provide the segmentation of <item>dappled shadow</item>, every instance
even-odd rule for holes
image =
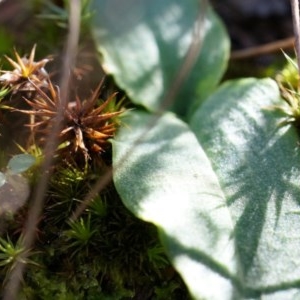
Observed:
[[[299,215],[290,216],[293,211],[300,212],[299,201],[300,189],[299,182],[300,150],[296,137],[295,129],[289,126],[281,127],[277,124],[282,116],[281,112],[265,111],[260,114],[258,119],[243,115],[249,113],[243,109],[241,100],[241,107],[232,106],[232,110],[237,114],[231,119],[233,112],[227,110],[229,116],[223,118],[224,122],[215,119],[211,122],[219,122],[210,128],[211,132],[222,130],[221,139],[214,139],[222,146],[222,153],[215,153],[212,157],[216,158],[212,162],[218,175],[230,209],[235,226],[234,231],[234,239],[236,246],[236,258],[239,262],[243,281],[249,288],[263,287],[269,284],[273,285],[280,284],[284,281],[292,281],[300,275],[293,258],[300,257],[300,236],[296,224],[299,224]],[[209,151],[214,151],[214,144],[207,144]],[[239,127],[232,120],[240,120]],[[277,270],[285,270],[283,274]]]
[[[199,264],[203,265],[211,271],[229,281],[232,287],[231,296],[230,298],[226,294],[226,299],[234,299],[257,298],[268,295],[272,295],[276,296],[276,293],[294,289],[300,287],[300,279],[288,281],[283,281],[277,284],[265,286],[260,288],[252,288],[244,285],[243,279],[235,274],[232,274],[225,266],[221,264],[212,257],[198,248],[188,247],[176,239],[176,237],[172,236],[160,229],[160,235],[162,242],[171,258],[171,259],[177,269],[182,258],[191,262],[196,265]],[[199,283],[209,277],[207,273],[204,278],[196,277]],[[183,273],[183,280],[187,280],[186,279]],[[190,282],[186,282],[187,286]],[[207,287],[211,289],[215,287]],[[204,295],[196,295],[200,297]],[[179,266],[179,271],[182,271]]]
[[[206,102],[192,120],[192,127],[198,135],[200,141],[212,163],[213,168],[218,176],[220,184],[225,195],[234,226],[233,239],[235,243],[235,258],[239,265],[240,275],[244,284],[249,288],[255,288],[279,284],[300,278],[300,271],[297,266],[300,255],[300,235],[299,231],[300,221],[300,187],[299,183],[300,153],[296,130],[290,125],[278,126],[285,116],[280,110],[270,110],[270,105],[280,105],[275,84],[268,80],[258,81],[254,79],[246,79],[227,83],[210,99]]]
[[[254,126],[255,134],[247,142],[247,148],[245,152],[240,154],[240,167],[230,174],[223,183],[226,190],[231,194],[228,203],[230,206],[235,204],[244,206],[242,213],[239,217],[235,227],[236,245],[244,270],[246,274],[253,265],[253,261],[257,254],[257,250],[262,238],[267,239],[266,232],[262,235],[265,226],[272,226],[275,233],[276,227],[281,217],[283,201],[288,192],[295,199],[299,199],[300,186],[291,186],[290,182],[296,178],[292,179],[295,168],[300,165],[300,149],[295,145],[289,130],[283,128],[279,128],[274,124],[275,129],[271,134],[261,126]],[[277,130],[286,131],[278,136]],[[282,156],[290,159],[281,160]],[[270,221],[267,225],[265,223],[267,219]],[[261,142],[265,140],[265,144]],[[233,194],[230,190],[234,190]]]
[[[170,195],[173,192],[167,189],[173,185],[173,179],[181,176],[185,170],[183,166],[188,162],[184,161],[184,165],[180,162],[186,158],[181,155],[185,153],[186,145],[184,141],[187,134],[190,134],[182,123],[177,121],[169,123],[163,121],[165,117],[151,116],[145,113],[140,113],[138,123],[142,129],[134,128],[129,128],[128,134],[125,138],[123,143],[119,146],[122,153],[119,158],[123,159],[122,166],[118,169],[118,163],[115,165],[117,177],[121,176],[121,180],[116,180],[116,187],[123,192],[125,188],[124,196],[130,189],[129,202],[131,211],[139,212],[145,198],[158,189],[166,192]],[[125,149],[127,139],[132,139],[129,148]],[[152,126],[155,124],[159,124],[159,126]],[[171,174],[166,173],[167,169]],[[190,164],[194,163],[193,159]],[[122,183],[119,186],[118,182]]]

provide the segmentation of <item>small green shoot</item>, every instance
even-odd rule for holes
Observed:
[[[298,86],[299,78],[298,67],[294,59],[290,57],[287,53],[283,52],[283,54],[287,62],[283,69],[276,77],[277,82],[278,82],[285,87],[293,90],[297,90]]]
[[[1,267],[6,266],[10,266],[18,261],[19,261],[20,254],[24,252],[24,248],[21,245],[20,241],[18,241],[15,245],[11,240],[8,235],[6,240],[0,237],[0,265]]]
[[[17,263],[29,264],[33,265],[38,266],[38,264],[32,260],[28,258],[28,254],[32,250],[24,248],[22,241],[22,236],[20,236],[18,240],[14,243],[7,235],[6,239],[0,237],[0,267],[6,270],[6,276],[10,275],[9,274],[14,268]],[[34,254],[34,252],[31,252],[30,255]]]
[[[91,218],[90,213],[86,219],[85,219],[81,217],[78,221],[69,222],[70,230],[65,231],[65,235],[70,242],[67,247],[70,248],[75,248],[74,254],[78,251],[87,246],[89,242],[92,237],[97,231],[96,229],[92,229],[91,222]]]
[[[154,267],[158,270],[159,269],[161,269],[169,265],[170,264],[167,258],[163,247],[159,245],[155,245],[154,247],[148,249],[147,252],[149,260]]]
[[[92,212],[90,213],[97,215],[95,216],[104,217],[107,215],[107,207],[105,199],[103,201],[103,196],[98,195],[98,196],[94,198],[94,200],[90,202],[89,206],[87,209],[87,211]]]

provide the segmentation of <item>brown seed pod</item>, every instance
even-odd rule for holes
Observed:
[[[110,144],[109,139],[113,137],[119,125],[118,116],[124,111],[117,105],[110,105],[115,102],[116,93],[114,93],[99,105],[98,97],[101,86],[100,83],[96,89],[89,98],[82,101],[77,97],[74,102],[70,102],[64,110],[63,119],[63,125],[58,137],[59,139],[59,145],[58,152],[64,159],[71,160],[78,154],[84,157],[86,163],[94,154],[98,155],[106,151]],[[61,101],[58,87],[53,86],[50,80],[48,82],[48,93],[41,89],[32,82],[38,93],[33,100],[24,99],[32,109],[26,110],[16,110],[33,116],[31,124],[28,124],[34,131],[38,141],[42,142],[51,130],[58,116],[58,111]]]

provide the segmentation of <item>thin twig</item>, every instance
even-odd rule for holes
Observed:
[[[297,0],[290,0],[292,13],[293,24],[295,40],[295,45],[297,60],[299,77],[298,88],[300,88],[300,27],[299,8],[299,1]]]
[[[64,108],[67,104],[69,95],[70,73],[74,66],[77,51],[80,29],[80,13],[81,5],[80,0],[70,0],[69,27],[69,32],[64,57],[64,62],[60,84],[61,98],[60,108],[58,106],[58,118],[53,125],[53,129],[48,138],[48,140],[45,148],[46,158],[41,168],[41,177],[34,192],[32,204],[29,210],[22,242],[22,246],[24,250],[20,255],[11,273],[4,291],[3,300],[12,300],[16,299],[19,291],[21,279],[26,266],[24,262],[25,262],[31,248],[34,243],[36,230],[39,218],[42,211],[45,196],[51,174],[51,168],[53,161],[53,155],[58,144],[57,137],[61,127],[63,118]]]
[[[262,55],[268,54],[281,51],[283,49],[289,49],[294,47],[295,38],[293,37],[287,37],[289,38],[278,40],[273,42],[258,46],[252,47],[246,49],[233,51],[231,54],[230,58],[231,60],[235,60],[244,59],[257,56]]]

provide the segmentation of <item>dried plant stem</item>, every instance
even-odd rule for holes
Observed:
[[[300,79],[300,27],[299,8],[299,0],[290,0],[292,13],[293,24],[295,40],[295,45],[297,60],[299,77]],[[300,80],[299,78],[298,87],[300,90]]]
[[[12,300],[17,299],[23,272],[26,266],[24,262],[28,255],[29,251],[34,243],[35,239],[36,228],[38,224],[39,217],[43,207],[45,195],[48,185],[49,179],[51,175],[51,168],[53,161],[53,155],[58,145],[57,137],[62,124],[64,108],[67,104],[69,95],[70,73],[74,66],[77,51],[80,29],[80,13],[81,5],[80,0],[74,0],[70,2],[69,25],[69,32],[64,57],[64,62],[60,84],[61,98],[61,103],[58,109],[58,117],[53,125],[53,129],[48,139],[45,149],[46,158],[41,168],[41,177],[34,192],[32,204],[29,210],[23,238],[23,244],[24,252],[20,256],[11,273],[4,291],[3,300]]]
[[[237,50],[232,52],[230,58],[231,60],[235,60],[244,59],[257,56],[262,55],[268,54],[281,51],[283,49],[289,49],[294,47],[295,39],[293,35],[292,37],[290,37],[272,42],[266,44],[248,48],[247,49]]]

